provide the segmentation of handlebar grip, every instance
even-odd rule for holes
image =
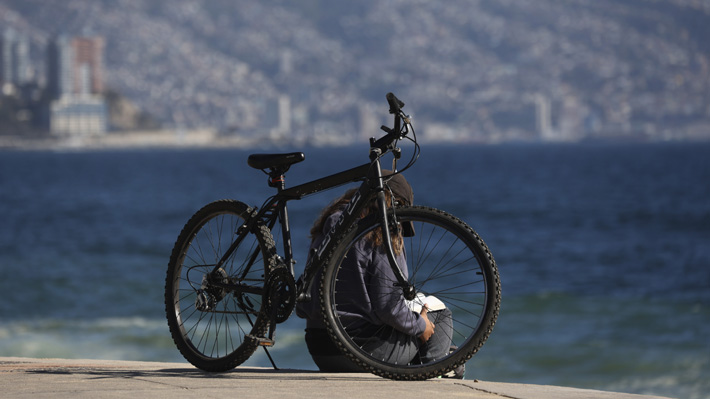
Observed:
[[[389,112],[391,114],[397,114],[399,113],[401,109],[405,104],[400,100],[391,92],[390,92],[386,94],[386,98],[388,102],[390,107]]]

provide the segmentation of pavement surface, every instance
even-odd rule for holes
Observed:
[[[11,358],[0,358],[0,397],[7,398],[183,398],[299,398],[360,398],[364,397],[387,398],[456,398],[581,399],[636,399],[657,397],[551,386],[490,382],[473,380],[436,379],[416,382],[392,381],[369,374],[336,374],[297,370],[276,370],[264,368],[239,368],[223,373],[205,373],[186,363],[173,363],[89,360]]]

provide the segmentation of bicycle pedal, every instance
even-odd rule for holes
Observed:
[[[267,347],[273,347],[275,343],[275,341],[271,339],[265,338],[258,338],[257,341],[258,346]]]
[[[275,343],[275,340],[264,337],[259,337],[249,334],[245,336],[247,337],[245,338],[255,341],[257,346],[268,347],[273,347]]]

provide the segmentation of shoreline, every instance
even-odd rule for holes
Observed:
[[[45,135],[24,136],[18,135],[0,135],[0,150],[19,151],[84,151],[162,149],[235,149],[294,147],[342,147],[360,143],[367,146],[367,139],[363,137],[322,136],[307,138],[286,139],[284,135],[275,135],[265,132],[261,135],[255,134],[247,136],[220,134],[216,129],[206,128],[204,129],[182,130],[168,129],[144,131],[110,132],[95,136],[60,137]],[[589,139],[574,141],[549,141],[539,140],[517,141],[461,141],[441,140],[435,137],[424,136],[419,139],[423,145],[456,145],[491,146],[508,144],[513,145],[580,145],[611,144],[626,145],[631,144],[648,145],[668,143],[710,143],[710,138],[691,138],[672,140],[634,140],[626,138],[604,139]]]
[[[113,133],[109,133],[99,136],[73,137],[52,137],[48,136],[34,137],[12,136],[0,136],[0,150],[35,151],[51,151],[122,150],[171,148],[175,149],[186,148],[245,148],[259,146],[255,139],[248,139],[236,136],[220,136],[216,130],[208,129],[181,132],[172,130],[140,131]]]

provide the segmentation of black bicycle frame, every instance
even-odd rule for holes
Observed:
[[[348,227],[354,224],[370,201],[376,198],[379,212],[378,218],[381,222],[388,259],[398,281],[398,285],[403,288],[405,298],[410,299],[414,291],[403,274],[396,260],[392,246],[387,211],[387,206],[379,158],[382,149],[373,146],[370,153],[371,162],[336,174],[286,189],[283,176],[272,176],[272,183],[277,183],[278,192],[256,213],[251,215],[238,232],[238,236],[214,268],[214,273],[225,263],[250,231],[260,222],[272,229],[276,222],[277,217],[281,224],[284,250],[284,260],[293,275],[293,257],[287,207],[287,201],[298,200],[310,195],[352,182],[362,181],[361,185],[353,196],[334,227],[326,234],[321,245],[312,251],[301,278],[302,283],[297,288],[297,297],[300,302],[310,300],[310,288],[317,271],[323,267],[327,257],[323,254],[330,254],[335,246],[348,231]],[[216,284],[227,289],[239,292],[263,293],[264,288],[237,284]],[[244,274],[246,274],[258,255],[257,248]]]

